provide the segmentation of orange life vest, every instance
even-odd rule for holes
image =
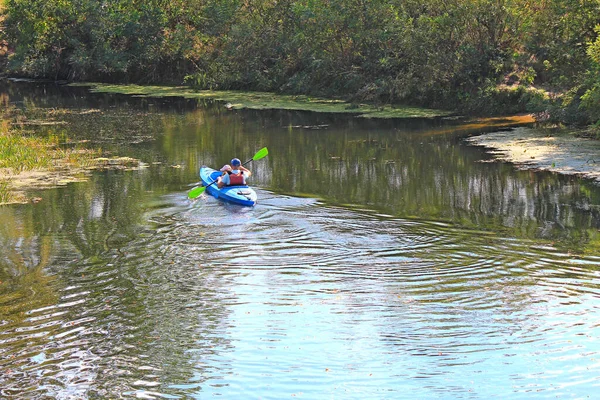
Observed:
[[[241,171],[239,174],[229,173],[229,186],[245,185],[244,175]]]

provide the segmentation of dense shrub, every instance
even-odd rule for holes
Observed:
[[[600,0],[369,0],[71,0],[6,0],[6,28],[2,35],[10,44],[12,53],[8,67],[13,74],[56,79],[128,82],[186,83],[198,89],[246,89],[323,95],[379,103],[399,102],[493,114],[519,112],[548,107],[546,111],[566,121],[598,121],[599,49]],[[531,83],[550,92],[566,94],[559,102],[540,98],[540,93],[528,89]]]

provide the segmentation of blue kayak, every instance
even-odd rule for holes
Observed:
[[[257,201],[257,196],[255,191],[246,185],[227,186],[219,189],[216,182],[217,179],[223,172],[204,166],[200,168],[200,178],[207,191],[216,198],[232,203],[247,206],[254,206]],[[215,183],[209,186],[207,186],[213,182]]]

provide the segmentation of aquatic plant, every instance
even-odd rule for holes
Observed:
[[[52,152],[51,143],[43,139],[28,137],[14,132],[9,131],[0,134],[0,168],[4,168],[17,172],[39,168],[48,168],[52,166]]]
[[[10,202],[12,198],[11,193],[9,186],[9,182],[4,180],[0,180],[0,204],[2,204]]]
[[[265,92],[222,90],[197,90],[188,87],[180,86],[132,85],[126,85],[95,83],[78,83],[71,86],[89,86],[92,92],[113,93],[152,97],[176,97],[217,100],[229,103],[227,109],[276,109],[339,113],[349,113],[366,118],[435,118],[450,115],[451,112],[442,110],[408,106],[395,105],[375,106],[371,104],[356,104],[337,99],[331,99],[302,95],[288,95]]]
[[[66,174],[94,166],[95,160],[101,153],[98,149],[88,149],[78,146],[71,148],[65,148],[61,147],[62,138],[58,135],[36,136],[34,132],[23,128],[23,123],[28,119],[13,107],[4,107],[0,113],[0,204],[23,200],[23,196],[14,192],[13,187],[16,179],[28,171],[65,171]],[[32,113],[43,119],[43,111],[37,110]]]

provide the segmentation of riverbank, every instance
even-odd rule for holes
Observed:
[[[261,92],[222,90],[194,90],[187,86],[123,85],[86,82],[69,84],[70,86],[83,87],[89,87],[91,92],[100,93],[110,93],[132,95],[138,97],[181,97],[191,99],[222,101],[227,109],[274,109],[304,111],[354,114],[359,117],[366,118],[439,118],[451,116],[451,111],[399,105],[378,105],[348,102],[341,100],[302,95],[286,95],[267,92]]]
[[[600,152],[600,142],[576,137],[558,130],[534,130],[527,128],[516,128],[509,131],[498,131],[468,138],[470,144],[487,147],[499,160],[515,163],[520,168],[543,169],[560,173],[576,174],[600,180],[600,158],[597,167],[595,158]],[[222,91],[196,91],[183,87],[92,84],[76,84],[75,86],[89,86],[93,92],[117,93],[133,96],[152,97],[181,97],[220,100],[227,109],[251,108],[256,109],[268,108],[336,113],[352,113],[356,116],[371,118],[445,118],[443,112],[414,108],[394,109],[390,106],[377,109],[373,106],[359,106],[355,108],[342,101],[264,93]],[[85,180],[91,171],[102,168],[119,168],[136,169],[143,165],[136,160],[98,158],[101,154],[86,155],[82,147],[78,151],[57,152],[45,157],[45,165],[23,167],[26,163],[16,159],[12,168],[0,165],[0,203],[32,201],[25,196],[27,189],[57,186]],[[442,124],[424,135],[435,135],[460,132],[463,137],[476,132],[498,130],[518,126],[530,126],[536,121],[530,114],[517,116],[475,119],[456,118],[456,124]],[[65,117],[72,115],[74,110],[52,109],[33,109],[28,111],[26,116],[16,113],[5,119],[5,128],[14,124],[18,129],[10,128],[16,137],[26,129],[44,125],[69,125]],[[21,149],[9,153],[25,155],[27,148],[56,148],[58,143],[44,143],[38,144],[22,144]],[[118,129],[130,135],[140,131],[139,126],[129,129]],[[80,157],[80,161],[69,165],[61,160]],[[85,110],[76,112],[98,114],[99,110]],[[35,151],[27,159],[39,158],[39,151]],[[25,137],[29,139],[33,136],[25,132]],[[6,100],[5,107],[11,104]]]
[[[518,127],[507,131],[493,132],[471,137],[465,140],[470,144],[484,147],[499,161],[510,162],[522,169],[541,170],[570,175],[575,175],[600,182],[600,141],[583,137],[577,136],[571,131],[554,129],[533,129]]]

